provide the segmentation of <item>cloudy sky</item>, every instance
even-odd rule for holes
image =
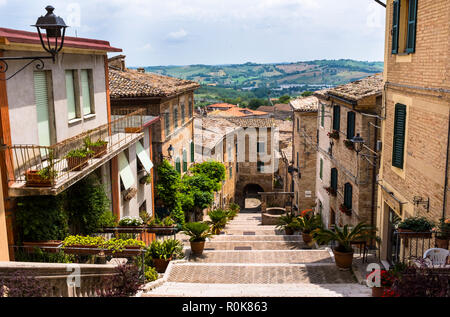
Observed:
[[[68,35],[109,40],[113,46],[123,48],[129,66],[160,65],[219,64],[254,62],[261,63],[302,61],[318,59],[333,59],[348,58],[360,60],[383,61],[385,9],[371,0],[82,0],[78,1],[56,0],[0,0],[0,27],[12,28],[33,31],[30,25],[35,23],[38,16],[45,12],[44,7],[50,3],[56,8],[55,13],[63,17],[68,25],[72,26]]]

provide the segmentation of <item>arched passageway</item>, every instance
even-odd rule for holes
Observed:
[[[260,185],[256,184],[247,184],[244,188],[243,192],[244,194],[244,208],[248,210],[256,211],[260,211],[261,209],[261,197],[262,196],[257,193],[264,192],[264,190]]]

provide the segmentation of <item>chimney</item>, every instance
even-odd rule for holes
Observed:
[[[140,73],[145,73],[145,68],[141,67],[136,69],[138,70],[137,71]]]
[[[123,71],[127,70],[126,69],[125,60],[126,56],[124,55],[120,55],[113,57],[108,60],[108,64],[113,67],[117,68]]]

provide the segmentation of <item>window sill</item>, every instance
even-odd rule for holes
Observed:
[[[75,119],[71,119],[68,121],[68,125],[71,126],[75,125],[82,122],[82,119],[80,118],[73,118]]]
[[[84,120],[88,120],[92,119],[96,117],[96,114],[88,114],[83,116]]]

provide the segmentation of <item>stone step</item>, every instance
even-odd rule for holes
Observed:
[[[245,284],[241,285],[235,284],[211,284],[189,283],[181,283],[167,282],[161,286],[147,293],[143,293],[142,297],[158,297],[162,296],[177,297],[371,297],[371,289],[365,286],[357,284],[298,284]]]
[[[332,258],[327,250],[294,250],[292,251],[288,250],[284,251],[268,250],[257,250],[253,251],[206,251],[200,256],[191,256],[189,261],[193,263],[244,263],[253,264],[257,263],[264,264],[277,264],[281,263],[290,264],[321,263],[334,263]]]
[[[218,235],[211,237],[211,242],[218,241],[298,241],[302,242],[303,240],[301,235]]]
[[[251,233],[257,235],[283,235],[285,234],[284,230],[280,230],[273,228],[269,228],[260,227],[256,228],[235,228],[225,229],[226,236],[227,235],[242,235]]]
[[[356,280],[350,271],[340,271],[335,264],[302,264],[294,265],[278,264],[280,265],[270,264],[266,265],[260,264],[207,264],[201,263],[197,264],[188,262],[186,263],[177,263],[173,264],[167,274],[167,282],[225,284],[285,284],[302,283],[325,284],[348,283],[356,283]]]
[[[300,250],[309,247],[301,241],[248,241],[244,240],[242,241],[213,241],[205,243],[205,251],[212,250]]]

